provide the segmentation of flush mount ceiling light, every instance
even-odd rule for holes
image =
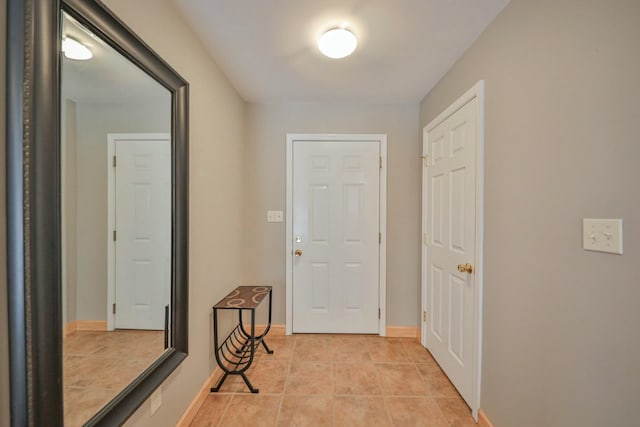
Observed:
[[[70,37],[65,37],[62,42],[62,50],[66,58],[74,60],[86,60],[90,59],[94,56],[91,51],[88,47],[76,40]]]
[[[357,46],[357,39],[353,33],[343,28],[334,28],[321,35],[318,41],[319,50],[325,55],[330,58],[337,59],[343,58],[353,53]]]

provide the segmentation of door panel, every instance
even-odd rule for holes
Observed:
[[[293,236],[299,236],[300,242],[293,241],[293,249],[302,251],[300,256],[293,255],[293,332],[357,333],[378,333],[379,243],[379,163],[380,149],[378,141],[293,141]]]
[[[312,263],[312,275],[311,279],[312,287],[312,311],[328,312],[329,304],[329,285],[330,281],[328,263]]]
[[[443,328],[442,313],[443,273],[443,269],[440,267],[433,264],[431,266],[432,271],[429,304],[429,310],[432,318],[430,326],[434,338],[441,342],[442,340],[442,332]]]
[[[449,315],[449,351],[460,365],[464,365],[465,352],[464,351],[464,332],[463,328],[464,322],[464,302],[465,280],[452,274],[449,277],[449,305],[448,309]]]
[[[427,179],[426,194],[426,270],[425,274],[428,318],[426,328],[426,345],[467,403],[471,404],[473,377],[473,330],[474,274],[458,271],[458,265],[475,264],[475,241],[476,237],[475,222],[476,196],[475,168],[476,144],[476,118],[477,100],[474,98],[429,132],[425,146],[429,150],[430,162],[425,171]]]

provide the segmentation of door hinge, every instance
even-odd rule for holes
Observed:
[[[112,313],[115,314],[116,314],[116,305],[117,304],[113,303],[112,308]]]
[[[382,169],[382,156],[380,156],[379,159],[379,168]]]
[[[115,167],[116,167],[116,157],[114,154],[112,161],[112,166]]]
[[[427,311],[423,311],[423,322],[427,322]]]
[[[425,154],[420,157],[423,159],[423,164],[425,167],[429,166],[429,155],[427,154]]]
[[[381,308],[379,308],[378,311],[378,319],[381,319]]]
[[[379,236],[379,244],[381,244],[382,240],[382,235],[380,231]]]
[[[116,242],[117,237],[117,233],[116,230],[113,230],[112,237],[114,242],[115,240]]]

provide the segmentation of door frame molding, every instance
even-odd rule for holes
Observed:
[[[386,336],[386,243],[387,237],[386,233],[387,215],[387,134],[287,134],[286,139],[286,240],[285,248],[286,270],[286,318],[285,331],[286,335],[292,335],[292,327],[293,299],[292,295],[293,287],[293,224],[292,220],[293,204],[293,142],[298,141],[314,141],[337,142],[373,141],[379,143],[381,160],[379,191],[379,231],[382,237],[379,247],[379,284],[378,295],[380,314],[378,324],[378,332],[380,336]]]
[[[109,133],[107,136],[107,187],[108,201],[107,210],[108,214],[107,221],[107,303],[106,311],[107,313],[107,331],[113,331],[115,328],[115,317],[112,309],[116,296],[116,290],[115,271],[116,267],[115,244],[111,237],[113,230],[116,230],[115,217],[115,207],[116,197],[115,190],[116,186],[115,179],[115,173],[112,159],[115,154],[115,147],[116,141],[123,139],[150,140],[166,140],[171,142],[171,133]]]
[[[484,80],[480,80],[472,87],[423,128],[423,154],[428,156],[428,133],[472,100],[477,98],[476,121],[477,142],[475,163],[476,171],[475,222],[476,226],[476,239],[474,251],[475,263],[473,306],[472,327],[474,336],[472,354],[473,363],[472,368],[473,375],[472,384],[472,400],[471,405],[472,415],[477,423],[480,404],[482,348],[482,317],[483,295],[483,251],[484,229],[484,99]],[[421,274],[422,308],[423,314],[427,309],[427,293],[426,288],[428,277],[426,270],[428,256],[424,236],[428,233],[426,216],[427,188],[428,190],[426,169],[423,164],[422,173],[422,251]],[[426,323],[423,318],[421,325],[421,344],[426,347]]]

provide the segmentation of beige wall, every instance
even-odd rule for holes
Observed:
[[[638,138],[640,77],[640,3],[636,0],[599,1],[563,0],[513,0],[475,43],[421,103],[421,127],[427,123],[478,80],[486,80],[485,241],[484,346],[481,406],[497,427],[625,426],[637,425],[637,405],[640,394],[640,337],[639,328],[640,274],[637,266],[640,255],[640,204],[638,200],[640,145]],[[624,218],[624,256],[583,251],[581,245],[582,217]]]
[[[76,320],[106,320],[107,306],[107,240],[108,212],[107,175],[108,171],[107,148],[107,137],[109,133],[165,133],[170,132],[171,121],[170,100],[168,92],[166,102],[147,104],[99,104],[77,103],[77,210],[76,214],[77,244],[77,307]]]
[[[218,68],[191,30],[180,18],[169,0],[107,0],[106,4],[190,83],[190,176],[189,207],[190,211],[189,266],[190,291],[189,296],[189,356],[162,386],[162,406],[153,417],[149,417],[149,404],[145,403],[126,425],[132,426],[174,426],[188,406],[210,373],[214,364],[212,359],[211,306],[241,280],[242,254],[242,201],[244,121],[245,104]]]
[[[285,323],[285,223],[266,223],[266,210],[285,210],[286,150],[286,133],[386,133],[388,140],[387,307],[387,324],[395,326],[406,325],[414,326],[418,324],[419,302],[419,287],[420,203],[418,197],[420,179],[418,133],[418,105],[360,105],[295,103],[291,104],[251,104],[248,109],[245,187],[245,231],[244,279],[245,283],[260,283],[274,286],[274,323]]]
[[[7,290],[6,263],[6,225],[5,173],[0,174],[0,427],[9,427],[9,396],[8,365],[7,308],[6,304]],[[5,43],[6,31],[2,30],[0,34],[0,164],[5,172],[5,152],[6,147],[5,116],[6,95],[5,90],[5,68],[6,54]],[[0,0],[0,22],[6,23],[6,0]]]

